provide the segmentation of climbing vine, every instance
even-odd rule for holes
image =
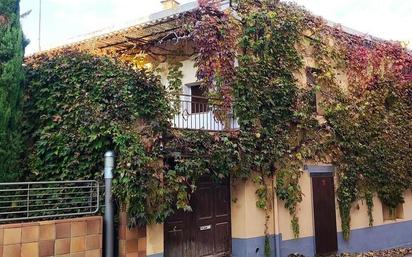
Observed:
[[[248,10],[240,10],[240,17],[242,21],[242,30],[239,45],[241,53],[238,57],[237,79],[234,89],[234,107],[242,130],[239,138],[243,144],[244,152],[243,160],[245,164],[241,166],[246,170],[254,170],[260,172],[262,177],[272,178],[277,173],[276,186],[276,193],[285,202],[285,206],[293,217],[293,230],[296,237],[300,233],[297,225],[296,204],[301,201],[301,191],[298,183],[301,173],[301,169],[295,165],[284,166],[283,158],[295,159],[299,152],[294,149],[296,143],[291,136],[299,130],[298,125],[300,119],[297,112],[299,95],[301,92],[293,75],[302,65],[302,59],[295,46],[300,40],[301,36],[299,32],[303,26],[303,16],[298,12],[287,12],[281,5],[276,8],[270,5],[256,6],[248,6]],[[266,209],[268,204],[267,190],[259,190],[266,193],[261,195],[258,189],[258,207]],[[264,183],[260,183],[261,187],[267,188]],[[283,33],[289,30],[293,33]]]
[[[373,201],[375,194],[387,207],[394,208],[404,201],[403,194],[412,184],[412,57],[402,45],[346,33],[342,29],[329,26],[321,19],[292,4],[266,0],[241,0],[234,14],[230,10],[222,11],[217,0],[200,0],[198,8],[186,16],[183,32],[190,35],[196,52],[195,61],[198,79],[214,99],[210,104],[225,112],[234,111],[241,130],[216,133],[201,131],[184,131],[172,130],[166,121],[172,110],[165,107],[165,100],[178,100],[182,82],[182,66],[178,61],[168,63],[168,90],[159,85],[158,78],[138,70],[140,85],[132,95],[146,108],[141,110],[132,101],[126,104],[136,109],[136,115],[147,121],[153,113],[154,120],[149,127],[140,126],[135,130],[130,123],[124,124],[121,118],[117,130],[97,130],[99,136],[90,138],[85,144],[112,144],[123,155],[119,162],[118,197],[127,204],[132,225],[163,221],[177,209],[191,211],[190,198],[200,178],[206,175],[217,181],[236,178],[252,179],[257,186],[257,206],[266,212],[265,235],[269,236],[268,223],[275,193],[291,215],[291,226],[295,237],[299,236],[298,206],[303,197],[299,182],[303,172],[303,165],[306,161],[333,163],[337,168],[339,182],[337,194],[344,238],[349,238],[351,208],[357,200],[364,198],[368,207],[369,223],[373,226]],[[315,84],[307,87],[298,79],[303,72],[309,55],[313,60]],[[48,119],[34,122],[45,122],[43,138],[52,136],[46,131],[66,121],[47,111]],[[30,164],[40,171],[43,166],[44,142],[40,139],[38,147],[43,151],[32,151]],[[50,75],[50,63],[46,62],[41,70],[51,77],[42,77],[34,70],[31,79],[45,85],[57,78]],[[62,140],[68,144],[73,144],[59,128],[54,143],[46,146],[60,154],[63,150],[54,145]],[[57,71],[66,77],[62,67],[67,67],[72,59],[62,58],[57,63]],[[112,80],[111,69],[104,69],[104,78]],[[75,86],[86,84],[83,80],[70,81]],[[38,98],[46,92],[28,91]],[[90,167],[81,167],[81,172],[87,176]],[[129,91],[119,86],[127,100]],[[154,95],[147,94],[142,88],[153,90]],[[70,87],[63,87],[68,93],[75,94]],[[112,140],[99,142],[107,136],[113,136]],[[266,255],[270,251],[268,242],[265,246]],[[156,86],[147,87],[146,79]],[[62,97],[57,90],[52,97]],[[161,97],[161,101],[153,100],[154,96]],[[133,133],[147,135],[138,138]],[[79,70],[73,70],[76,79]],[[127,112],[120,117],[130,117]],[[70,105],[61,107],[72,110]],[[63,85],[56,82],[57,89]],[[100,107],[89,111],[97,112]],[[76,64],[74,68],[83,66]]]
[[[356,200],[364,198],[368,207],[369,223],[373,226],[373,197],[376,193],[384,204],[392,208],[403,202],[403,192],[411,186],[411,152],[410,148],[411,80],[412,68],[411,55],[399,44],[346,33],[341,28],[328,26],[323,20],[293,5],[267,1],[240,1],[236,15],[238,32],[232,34],[238,36],[236,57],[238,62],[233,87],[233,104],[241,129],[239,136],[239,159],[242,176],[251,176],[251,171],[257,172],[261,176],[254,180],[257,184],[258,207],[267,209],[267,192],[261,178],[276,176],[275,188],[277,196],[284,202],[292,217],[292,226],[295,236],[299,235],[297,204],[303,200],[299,182],[303,163],[308,160],[331,162],[337,167],[339,176],[338,199],[344,237],[349,238],[351,207]],[[202,1],[199,22],[195,28],[195,39],[201,50],[196,58],[199,70],[198,77],[212,87],[219,78],[212,63],[232,72],[233,62],[222,62],[217,56],[223,55],[232,60],[233,54],[227,54],[227,49],[233,49],[233,42],[217,32],[224,31],[219,22],[228,20],[225,13],[218,11],[215,2]],[[316,85],[312,88],[302,88],[296,80],[296,74],[303,69],[303,56],[307,48],[311,49],[316,70]],[[313,102],[325,112],[321,119],[313,106]],[[213,21],[205,25],[202,21],[212,18],[207,11],[213,10]],[[347,84],[342,84],[341,77],[348,78]],[[210,37],[196,37],[211,32]]]
[[[234,65],[236,52],[236,37],[237,28],[232,16],[230,15],[229,10],[225,11],[220,11],[220,1],[212,0],[199,0],[199,9],[192,14],[188,22],[191,26],[190,30],[194,45],[198,54],[195,58],[195,66],[197,69],[196,77],[201,81],[203,86],[208,89],[209,93],[215,101],[213,104],[218,105],[222,109],[227,111],[231,108],[233,100],[232,88],[235,76],[235,69]]]
[[[181,70],[182,66],[183,66],[182,63],[174,61],[169,61],[168,63],[167,78],[168,84],[167,89],[169,94],[168,94],[170,101],[172,104],[173,111],[176,113],[179,111],[180,105],[180,96],[182,89],[182,82],[183,74]]]
[[[135,70],[128,66],[107,57],[98,57],[82,53],[68,51],[60,53],[58,57],[41,56],[26,62],[27,83],[25,89],[23,125],[26,147],[24,165],[26,178],[32,180],[47,180],[102,179],[102,154],[108,149],[113,149],[116,153],[116,178],[114,182],[114,192],[118,199],[126,205],[131,216],[131,224],[139,224],[162,221],[167,214],[174,199],[168,188],[159,190],[162,181],[155,176],[162,173],[163,166],[159,164],[162,136],[168,132],[168,122],[171,112],[168,104],[167,93],[157,76],[145,70]]]
[[[334,137],[333,141],[336,146],[333,156],[333,161],[339,172],[339,185],[337,193],[343,233],[345,238],[349,238],[350,230],[350,214],[353,203],[359,199],[365,199],[368,208],[369,224],[373,226],[373,197],[376,193],[384,205],[394,208],[403,202],[403,194],[411,185],[411,176],[410,169],[412,165],[410,143],[412,138],[408,132],[411,128],[411,103],[410,92],[412,85],[411,75],[412,61],[412,56],[399,44],[348,34],[339,29],[328,27],[321,21],[317,19],[313,35],[315,39],[312,43],[316,60],[320,68],[319,81],[322,88],[321,92],[324,97],[325,117]],[[339,72],[343,72],[344,76],[348,78],[347,89],[338,80]]]

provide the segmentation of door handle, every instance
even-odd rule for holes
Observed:
[[[210,230],[211,229],[211,225],[204,225],[206,226],[201,226],[199,227],[200,231]]]

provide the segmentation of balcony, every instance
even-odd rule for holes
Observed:
[[[172,103],[177,112],[174,116],[172,122],[172,127],[179,129],[204,130],[209,131],[223,131],[238,130],[239,126],[232,112],[226,113],[219,111],[218,107],[215,107],[209,104],[209,99],[205,97],[190,95],[180,95],[180,99]],[[227,116],[220,119],[216,118],[222,115]]]

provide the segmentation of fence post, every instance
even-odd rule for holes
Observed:
[[[112,190],[112,183],[114,163],[114,158],[115,156],[113,151],[107,151],[104,156],[104,168],[105,190],[105,201],[104,224],[104,243],[105,257],[114,257],[114,215],[113,211]]]

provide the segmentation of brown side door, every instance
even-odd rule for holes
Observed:
[[[312,177],[314,218],[315,228],[316,255],[322,255],[335,252],[338,250],[337,238],[336,215],[335,203],[334,182],[332,174],[328,173],[324,174],[315,174]]]
[[[214,183],[207,179],[204,179],[199,182],[196,192],[192,197],[191,204],[194,212],[184,212],[180,211],[168,219],[165,224],[165,257],[217,257],[230,256],[231,250],[231,230],[230,207],[230,188],[228,182],[222,183]]]

